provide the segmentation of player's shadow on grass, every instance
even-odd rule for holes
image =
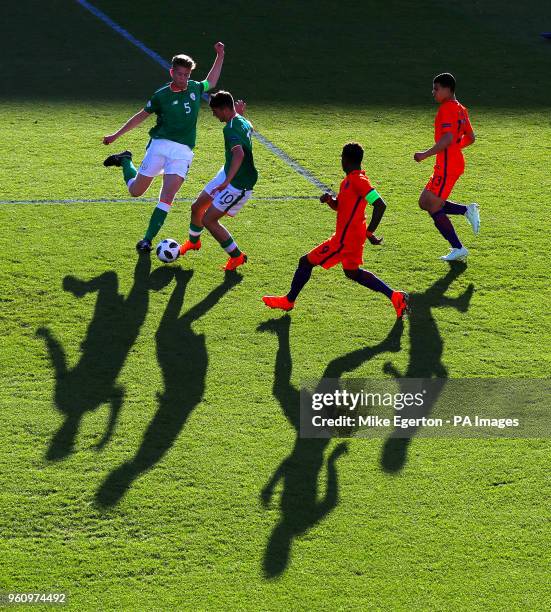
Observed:
[[[433,408],[446,383],[448,372],[442,361],[444,343],[432,312],[433,307],[451,307],[466,313],[469,307],[474,288],[472,283],[457,299],[444,296],[450,285],[468,268],[464,262],[452,262],[448,272],[422,293],[412,293],[411,298],[411,311],[409,319],[410,353],[406,371],[402,374],[390,363],[385,364],[385,372],[399,378],[407,378],[430,379],[430,401],[425,402],[421,411],[415,407],[403,409],[400,414],[403,418],[428,416]],[[402,469],[407,459],[407,451],[412,438],[403,438],[403,430],[396,429],[385,442],[381,457],[381,466],[385,472],[395,473]],[[410,392],[410,388],[403,388],[402,392]],[[415,431],[410,428],[409,432],[414,435]]]
[[[97,293],[94,315],[88,327],[86,336],[81,345],[81,355],[79,361],[72,369],[68,368],[64,348],[48,328],[40,327],[35,334],[44,339],[55,371],[55,385],[54,398],[56,406],[65,419],[60,428],[54,435],[45,456],[49,460],[59,460],[65,458],[73,451],[80,424],[85,414],[98,408],[101,404],[108,403],[110,410],[107,427],[96,448],[102,448],[112,436],[123,401],[124,388],[116,382],[128,354],[138,335],[147,313],[151,262],[149,256],[140,256],[135,266],[133,284],[126,298],[120,294],[117,274],[113,271],[106,272],[88,281],[80,280],[72,276],[65,276],[62,287],[78,298],[92,292]]]
[[[168,302],[156,335],[157,357],[164,378],[164,392],[158,395],[158,409],[146,430],[140,445],[133,458],[122,464],[109,474],[96,493],[96,501],[99,506],[108,507],[116,504],[139,476],[149,470],[160,461],[174,443],[194,408],[200,403],[203,397],[208,366],[208,357],[205,336],[194,332],[191,325],[214,307],[225,294],[242,281],[242,276],[235,272],[227,272],[223,281],[204,299],[185,313],[181,314],[186,288],[193,275],[193,271],[185,271],[179,268],[170,269],[176,281],[176,285]]]
[[[325,449],[331,443],[329,438],[306,439],[300,437],[300,390],[291,385],[292,361],[290,352],[289,337],[291,318],[287,315],[279,319],[272,319],[260,325],[258,330],[274,332],[278,338],[273,393],[280,404],[286,417],[296,432],[295,446],[289,456],[283,460],[261,492],[261,499],[265,507],[269,504],[276,486],[281,479],[283,486],[280,502],[280,518],[271,535],[266,548],[263,563],[264,574],[270,579],[282,574],[288,565],[294,538],[304,534],[333,510],[338,505],[338,482],[336,466],[337,459],[347,451],[347,443],[341,443],[333,449],[326,461],[327,483],[325,493],[321,498],[318,493],[318,480],[325,461]],[[330,362],[324,371],[323,378],[340,378],[344,373],[353,370],[382,352],[399,352],[403,325],[402,321],[398,320],[387,337],[379,344],[351,352]]]

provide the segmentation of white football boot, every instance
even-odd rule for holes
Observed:
[[[477,203],[473,203],[467,206],[465,215],[472,228],[475,235],[479,234],[480,228],[480,219],[479,206]]]
[[[440,257],[441,260],[446,261],[451,261],[464,260],[468,256],[468,252],[467,248],[463,246],[462,248],[451,248],[448,254]]]

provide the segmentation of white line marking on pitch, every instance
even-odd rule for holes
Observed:
[[[166,70],[170,68],[170,64],[154,51],[148,47],[107,15],[86,0],[76,0],[76,2],[93,15],[98,18],[108,26],[155,61]],[[259,132],[255,131],[254,135],[257,140],[292,169],[318,188],[322,190],[330,190],[330,188],[321,181],[315,177],[315,175],[301,165]]]
[[[9,205],[40,204],[44,205],[51,204],[69,204],[92,203],[146,203],[157,202],[159,198],[123,198],[119,199],[113,198],[99,198],[97,199],[40,199],[18,200],[0,200],[0,205]],[[317,200],[319,196],[274,196],[272,197],[252,197],[250,202],[259,201],[263,202],[272,201],[312,200]],[[193,202],[194,198],[177,198],[174,202]]]

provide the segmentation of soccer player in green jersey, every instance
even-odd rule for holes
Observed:
[[[258,174],[254,164],[252,149],[252,139],[253,125],[237,111],[244,112],[245,103],[240,101],[236,104],[231,94],[226,91],[219,91],[211,96],[209,104],[215,117],[226,124],[223,130],[225,146],[225,164],[218,173],[205,187],[192,206],[189,238],[180,248],[180,254],[184,254],[189,250],[198,250],[201,246],[200,236],[205,226],[230,257],[223,269],[233,270],[247,261],[247,255],[241,252],[229,231],[219,221],[224,215],[235,216],[252,195],[252,191],[258,179]]]
[[[150,252],[152,247],[151,242],[162,226],[176,195],[185,179],[193,158],[193,150],[196,139],[196,127],[202,94],[215,87],[219,79],[224,59],[224,44],[219,42],[214,45],[216,58],[205,80],[200,82],[189,79],[196,65],[193,59],[186,55],[176,55],[172,60],[172,66],[170,70],[171,82],[157,90],[148,101],[145,107],[129,119],[119,130],[103,138],[103,143],[108,146],[121,136],[136,127],[153,114],[157,116],[157,123],[149,132],[151,139],[146,148],[146,153],[138,170],[132,165],[132,152],[126,151],[106,157],[103,165],[122,167],[124,179],[131,196],[136,197],[144,194],[156,176],[163,174],[163,182],[158,204],[153,213],[143,239],[137,243],[136,248],[139,252]]]

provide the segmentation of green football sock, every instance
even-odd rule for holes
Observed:
[[[170,209],[170,205],[162,202],[159,203],[152,213],[148,227],[144,237],[145,239],[150,241],[157,235],[163,224],[165,220]]]
[[[128,181],[136,177],[137,171],[131,159],[123,158],[121,161],[121,165],[122,167],[124,180],[127,185]]]
[[[198,226],[192,223],[190,223],[189,236],[189,241],[194,244],[198,242],[201,238],[201,234],[204,228],[202,226]]]
[[[242,254],[234,240],[231,236],[227,240],[220,243],[221,247],[233,258],[237,257]]]

